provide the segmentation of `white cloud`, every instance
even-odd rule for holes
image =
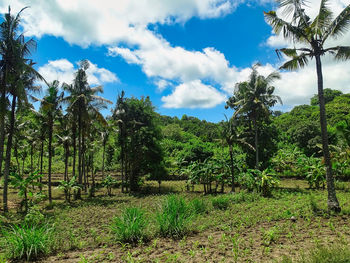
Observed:
[[[172,94],[162,97],[162,101],[164,102],[164,107],[169,108],[212,108],[226,100],[226,96],[218,91],[213,87],[208,85],[203,84],[200,80],[196,80],[179,85],[176,87]]]
[[[58,60],[50,61],[46,64],[38,69],[38,72],[44,77],[47,82],[51,82],[55,80],[59,80],[61,84],[64,82],[68,84],[72,82],[74,78],[74,73],[79,69],[66,59],[60,59]],[[95,64],[94,64],[89,61],[90,66],[87,72],[88,77],[88,81],[90,85],[100,85],[106,83],[118,82],[119,80],[117,76],[113,73],[104,68],[100,68]]]
[[[40,37],[44,35],[53,35],[57,37],[61,37],[70,43],[86,47],[92,44],[107,46],[109,56],[121,56],[127,63],[139,65],[147,76],[156,84],[158,91],[162,92],[172,85],[177,85],[171,95],[162,98],[165,107],[213,107],[223,102],[225,95],[231,95],[236,82],[243,81],[249,77],[250,68],[238,68],[230,64],[225,55],[213,47],[208,47],[198,51],[190,51],[178,46],[174,46],[155,31],[150,30],[148,25],[180,23],[184,23],[193,17],[198,17],[202,19],[220,17],[234,11],[237,6],[247,0],[98,0],[1,0],[0,5],[0,12],[7,12],[7,7],[10,3],[14,13],[24,6],[32,6],[22,14],[24,30],[26,35]],[[275,82],[276,90],[286,105],[304,103],[308,103],[309,97],[316,93],[316,79],[313,61],[307,68],[294,72],[282,72],[282,80]],[[335,63],[326,57],[324,62],[325,86],[339,89],[348,92],[347,84],[350,80],[349,63]],[[40,72],[50,81],[56,79],[71,83],[76,66],[67,60],[63,59],[49,62],[40,68]],[[119,81],[117,76],[108,70],[92,65],[88,71],[90,84],[95,85],[102,83]],[[287,42],[281,37],[272,35],[267,42],[268,47],[283,47],[292,44]],[[330,3],[337,14],[348,4],[350,0],[335,0]],[[310,0],[308,3],[310,16],[314,16],[317,12],[320,0]],[[261,74],[268,74],[279,66],[267,64],[260,68]],[[345,43],[350,43],[350,32],[341,39],[329,42],[330,44]],[[270,0],[259,0],[260,4]]]

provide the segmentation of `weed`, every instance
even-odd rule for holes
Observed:
[[[212,203],[213,207],[217,209],[224,210],[228,209],[229,206],[231,202],[230,198],[227,196],[219,196],[212,199]]]
[[[21,259],[32,260],[44,255],[46,255],[50,252],[52,241],[53,228],[45,224],[38,225],[26,223],[22,225],[14,225],[8,228],[4,228],[2,231],[3,238],[2,243],[6,256],[11,259]]]
[[[125,209],[120,217],[115,217],[111,225],[111,229],[114,234],[117,241],[129,243],[136,243],[142,240],[146,237],[146,229],[147,221],[145,217],[142,209],[135,207],[131,207]]]
[[[191,203],[192,208],[195,214],[204,214],[207,210],[207,205],[205,201],[202,199],[196,198],[192,200]]]
[[[180,238],[184,236],[188,232],[190,224],[192,220],[193,214],[191,207],[183,198],[175,195],[169,195],[162,204],[160,211],[156,215],[156,221],[158,225],[160,235],[165,237],[167,236],[175,238]]]

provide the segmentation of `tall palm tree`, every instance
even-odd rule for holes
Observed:
[[[52,186],[51,182],[52,162],[52,150],[53,152],[52,145],[53,133],[54,123],[57,118],[62,112],[62,106],[61,106],[63,98],[64,92],[59,93],[59,82],[55,79],[49,86],[47,90],[47,94],[42,99],[36,98],[32,96],[32,99],[36,101],[40,101],[41,103],[40,111],[45,117],[47,125],[48,133],[48,154],[49,152],[48,161],[48,194],[50,205],[52,202]]]
[[[320,115],[323,155],[326,168],[328,199],[328,209],[339,212],[341,209],[338,202],[335,191],[331,160],[329,150],[325,102],[323,86],[323,78],[321,57],[328,53],[334,56],[335,60],[346,60],[350,58],[350,47],[346,46],[326,47],[326,41],[331,38],[336,38],[342,36],[347,30],[350,24],[350,5],[347,6],[336,18],[328,5],[329,0],[321,0],[319,11],[316,17],[312,20],[305,12],[306,4],[304,0],[279,0],[278,3],[284,10],[283,14],[292,15],[292,18],[290,22],[279,17],[275,11],[265,12],[265,19],[273,28],[276,34],[283,33],[284,38],[291,40],[296,44],[298,44],[302,47],[285,48],[277,50],[278,55],[282,54],[291,59],[281,66],[281,69],[294,70],[298,68],[302,68],[308,64],[309,60],[314,58],[316,62],[316,66]]]
[[[270,107],[274,106],[278,102],[282,103],[281,98],[274,94],[275,87],[270,84],[281,77],[278,72],[274,72],[266,77],[259,75],[258,70],[259,64],[257,64],[252,67],[252,71],[248,81],[236,83],[234,94],[227,102],[226,108],[229,107],[235,109],[234,117],[241,115],[246,115],[253,124],[254,132],[254,141],[256,169],[259,169],[259,140],[258,136],[259,122],[267,118],[270,114]]]
[[[80,62],[80,67],[77,71],[72,85],[64,84],[62,88],[70,94],[63,100],[69,104],[68,109],[74,117],[76,117],[78,121],[78,183],[83,184],[84,164],[84,158],[86,133],[83,131],[88,128],[88,123],[92,118],[105,124],[105,120],[103,116],[99,111],[106,107],[106,103],[112,103],[112,102],[97,95],[98,93],[103,92],[102,86],[91,88],[88,83],[86,71],[89,67],[89,63],[86,59]],[[79,190],[77,198],[81,198],[81,193]]]
[[[4,19],[0,26],[0,58],[1,56],[0,65],[0,129],[0,176],[2,171],[3,156],[4,152],[5,133],[5,117],[7,109],[9,104],[8,100],[10,75],[15,69],[17,61],[18,50],[17,46],[19,41],[20,41],[21,35],[18,36],[19,25],[20,21],[20,15],[25,8],[20,11],[16,16],[12,16],[10,7],[9,6],[8,13],[5,14]]]
[[[252,149],[253,150],[255,150],[253,146],[246,141],[246,138],[243,133],[241,133],[238,129],[237,121],[232,117],[233,118],[228,119],[225,114],[226,121],[223,124],[223,129],[222,134],[229,148],[230,159],[231,181],[231,192],[235,192],[235,183],[234,168],[233,151],[233,147],[234,145],[238,145],[243,147],[246,146]]]

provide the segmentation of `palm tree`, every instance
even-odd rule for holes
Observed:
[[[54,123],[57,118],[62,112],[62,108],[61,106],[63,98],[63,92],[59,93],[59,88],[58,90],[59,82],[55,79],[49,86],[47,90],[47,94],[45,95],[43,99],[39,99],[32,96],[32,99],[36,101],[40,101],[41,105],[40,110],[45,117],[47,125],[48,133],[48,154],[49,152],[48,161],[48,194],[50,205],[52,202],[52,189],[51,185],[52,151],[52,147],[53,131]]]
[[[94,119],[100,122],[104,123],[106,122],[103,116],[99,111],[100,109],[105,108],[106,103],[112,103],[112,102],[97,95],[96,94],[103,91],[102,86],[91,88],[88,83],[86,71],[89,67],[89,63],[86,59],[80,62],[80,67],[76,73],[75,78],[72,85],[64,84],[62,88],[70,94],[63,100],[69,104],[68,110],[73,116],[77,118],[78,122],[78,183],[83,184],[83,175],[85,172],[85,164],[84,159],[86,134],[85,129],[88,129],[89,125],[88,124],[91,119]],[[77,197],[81,198],[81,192],[79,189]]]
[[[310,59],[314,58],[316,62],[316,66],[320,115],[323,155],[326,168],[328,199],[328,209],[339,212],[341,209],[338,202],[335,191],[331,160],[329,150],[325,102],[323,86],[323,79],[321,57],[328,53],[334,56],[335,60],[346,60],[350,58],[350,47],[346,46],[326,47],[326,41],[330,38],[336,38],[343,35],[348,29],[350,22],[350,4],[335,18],[333,13],[328,6],[328,0],[321,0],[320,7],[317,16],[312,20],[305,12],[306,5],[304,0],[279,0],[280,8],[284,8],[284,14],[289,15],[293,14],[290,22],[278,17],[275,11],[265,12],[265,19],[273,28],[276,34],[283,32],[284,38],[292,40],[295,44],[299,44],[303,47],[285,48],[277,50],[278,55],[282,54],[291,59],[281,66],[281,69],[294,70],[298,68],[302,68],[307,65]]]
[[[270,114],[269,108],[273,106],[278,102],[282,103],[280,97],[273,94],[275,89],[271,84],[275,80],[280,78],[279,73],[275,72],[272,73],[266,77],[259,75],[257,69],[261,65],[257,64],[252,67],[252,71],[248,81],[236,83],[234,94],[227,102],[226,108],[229,107],[235,109],[234,117],[240,115],[244,115],[248,117],[248,119],[252,121],[254,129],[254,141],[256,169],[259,169],[259,149],[258,136],[259,122],[267,118]]]
[[[241,133],[238,129],[237,121],[233,118],[228,119],[225,114],[226,121],[223,124],[223,128],[222,135],[224,138],[226,142],[229,147],[230,161],[231,179],[232,189],[231,187],[231,192],[235,192],[234,170],[233,150],[233,146],[236,145],[242,146],[247,146],[253,150],[255,150],[253,146],[246,141],[246,138],[243,133]]]

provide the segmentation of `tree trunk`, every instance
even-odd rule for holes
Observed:
[[[0,177],[1,179],[2,172],[2,168],[4,149],[4,145],[6,132],[5,125],[6,104],[6,100],[5,93],[3,90],[1,95],[0,102]]]
[[[316,64],[318,83],[318,92],[320,112],[320,119],[321,129],[323,152],[324,160],[326,168],[326,175],[328,195],[328,209],[336,212],[340,212],[341,210],[338,200],[337,200],[332,169],[331,159],[329,151],[328,135],[327,128],[327,122],[326,115],[325,102],[323,88],[323,81],[322,68],[321,59],[319,55],[314,56],[316,60]]]
[[[105,164],[105,148],[106,144],[104,141],[103,145],[103,149],[102,164],[102,178],[104,178],[104,170],[105,166],[104,168]]]
[[[49,127],[48,133],[49,131],[48,146],[49,159],[48,162],[48,194],[50,206],[52,203],[52,191],[51,187],[52,187],[51,183],[51,179],[52,153],[52,142],[53,126],[53,122],[52,118],[50,118],[49,123]]]
[[[233,152],[232,145],[229,145],[230,161],[231,174],[231,178],[232,182],[231,180],[232,185],[231,192],[234,193],[235,191],[234,173],[234,169],[233,156]]]
[[[10,121],[10,128],[7,142],[6,153],[5,165],[4,172],[4,179],[3,200],[3,206],[4,212],[8,212],[8,186],[9,172],[11,161],[11,154],[12,144],[14,129],[15,120],[16,100],[16,95],[13,95],[12,100],[11,112]]]
[[[82,133],[82,127],[81,114],[79,114],[78,119],[78,182],[81,186],[82,184],[82,171],[81,167],[82,161],[82,149],[81,145],[82,139],[81,141]],[[77,199],[81,199],[81,189],[79,188],[77,192]]]
[[[44,139],[42,139],[41,144],[40,162],[40,174],[43,175],[43,162],[44,146]],[[42,191],[42,175],[39,179],[40,184],[39,187],[40,191]]]
[[[68,145],[66,146],[65,147],[65,170],[64,175],[64,179],[67,183],[69,181],[68,174],[68,167],[69,151],[69,145]]]
[[[30,168],[30,173],[33,174],[33,151],[34,153],[33,148],[33,142],[31,143],[30,158],[31,165]]]
[[[85,162],[86,164],[85,159],[85,134],[83,130],[81,135],[82,139],[82,151],[81,155],[82,159],[81,164],[81,169],[83,180],[84,186],[83,186],[85,194],[87,191],[87,184],[86,175]]]
[[[254,123],[255,134],[254,138],[255,142],[255,148],[256,165],[255,163],[256,169],[259,169],[259,157],[258,140],[258,130],[256,118],[254,117],[253,121]]]
[[[72,171],[72,177],[76,176],[75,175],[76,159],[76,128],[75,119],[73,119],[72,133],[73,143],[73,162],[72,166],[73,164]]]

